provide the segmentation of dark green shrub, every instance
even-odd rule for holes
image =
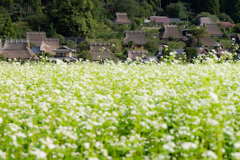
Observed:
[[[169,35],[169,41],[174,41],[175,39],[175,37],[171,35],[170,37]]]
[[[6,59],[4,55],[0,54],[0,61],[6,61]]]
[[[198,52],[197,54],[197,50],[193,47],[186,47],[184,52],[186,53],[187,58],[188,62],[192,62],[192,59],[197,58]]]
[[[159,48],[158,44],[153,40],[148,40],[146,44],[144,46],[145,49],[152,53],[157,53],[157,52]]]

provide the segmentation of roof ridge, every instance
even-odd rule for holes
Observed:
[[[90,42],[89,45],[92,46],[110,46],[110,43],[108,42]]]

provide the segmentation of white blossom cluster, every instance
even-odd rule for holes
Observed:
[[[175,159],[240,159],[240,113],[239,107],[240,95],[240,63],[205,64],[168,65],[164,63],[120,63],[116,64],[111,62],[100,64],[80,61],[74,64],[46,64],[42,63],[21,65],[14,63],[0,63],[0,72],[0,159],[83,159],[87,160],[144,159],[162,160]]]

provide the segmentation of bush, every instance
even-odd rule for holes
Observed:
[[[197,50],[193,47],[186,47],[184,52],[186,53],[187,58],[189,62],[193,62],[192,61],[193,58],[197,58],[198,52],[197,54]]]
[[[228,33],[226,32],[224,32],[223,37],[224,38],[228,40],[230,39],[230,37]]]
[[[77,58],[80,59],[80,58],[84,60],[84,61],[89,60],[89,61],[93,61],[93,54],[88,51],[78,51],[78,55]]]
[[[88,51],[89,49],[89,42],[88,41],[84,41],[79,44],[78,45],[79,50],[80,52],[84,51]]]
[[[159,48],[158,44],[153,40],[148,40],[146,44],[144,46],[145,49],[152,53],[157,53]]]
[[[177,42],[171,41],[173,42],[169,42],[168,44],[169,48],[176,49],[183,49],[186,45],[187,44],[181,41]]]
[[[6,59],[4,55],[0,54],[0,61],[6,61]]]
[[[170,37],[169,35],[169,41],[174,41],[175,39],[175,37],[171,35]]]
[[[172,25],[177,25],[178,23],[174,21],[173,21],[168,24]]]

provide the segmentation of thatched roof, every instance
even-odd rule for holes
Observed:
[[[140,50],[136,51],[135,49],[135,51],[129,50],[128,53],[128,58],[131,58],[132,60],[136,60],[136,57],[142,58],[144,54],[144,58],[143,59],[147,58],[147,51],[145,50]]]
[[[0,52],[2,49],[2,42],[0,38]]]
[[[116,20],[115,18],[114,23],[121,24],[128,24],[128,25],[132,24],[131,20],[128,18],[127,13],[116,13]]]
[[[204,26],[207,26],[207,30],[211,35],[212,36],[223,36],[223,35],[222,31],[218,28],[217,23],[205,23]]]
[[[26,39],[35,44],[38,46],[41,46],[42,42],[42,41],[46,39],[46,33],[44,32],[27,32],[26,35]]]
[[[136,45],[140,46],[141,45],[145,45],[147,41],[147,38],[145,36],[145,31],[127,31],[125,32],[126,36],[123,40],[127,46],[129,41],[134,41]]]
[[[40,49],[42,51],[43,51],[50,53],[52,55],[57,55],[55,54],[57,53],[52,50],[59,48],[59,39],[53,39],[49,38],[51,39],[46,39],[43,41],[42,42]]]
[[[211,19],[207,17],[201,17],[200,20],[200,26],[204,26],[204,24],[209,23],[211,23]]]
[[[4,47],[0,52],[0,54],[2,54],[7,58],[12,59],[16,58],[17,60],[20,56],[21,59],[26,60],[33,59],[34,56],[34,60],[38,60],[39,59],[32,51],[29,47],[29,43],[28,40],[6,40],[4,46]]]
[[[217,43],[209,36],[201,38],[200,37],[199,41],[204,44],[205,47],[209,47],[212,46],[212,47]],[[187,41],[187,46],[196,46],[197,44],[197,39],[196,38],[192,38]]]
[[[167,39],[171,36],[174,36],[176,40],[177,39],[185,39],[183,35],[179,32],[177,26],[175,25],[164,25],[163,28],[163,30],[160,34],[160,39],[166,40]]]
[[[109,55],[111,59],[117,59],[114,55],[113,53],[109,52],[110,50],[110,43],[91,43],[89,45],[90,47],[90,51],[93,55],[93,60],[95,61],[99,60],[99,55],[100,57],[100,59],[109,58]],[[104,49],[104,51],[101,51],[101,49]],[[103,53],[100,53],[101,52]]]
[[[156,18],[156,22],[160,24],[169,24],[170,23],[170,19],[168,17],[162,16],[150,16],[149,20],[150,19],[153,23]]]

